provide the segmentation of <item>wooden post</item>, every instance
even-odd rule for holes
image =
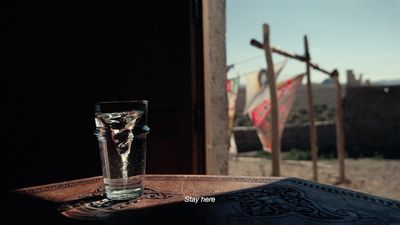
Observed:
[[[316,182],[318,178],[317,175],[317,134],[315,126],[313,106],[312,91],[310,76],[310,67],[323,73],[329,75],[333,78],[335,82],[336,92],[336,118],[337,149],[339,165],[339,183],[344,182],[349,182],[345,176],[345,170],[344,159],[345,155],[344,150],[344,135],[343,131],[342,108],[341,89],[340,84],[338,79],[338,75],[339,75],[337,71],[330,72],[320,67],[316,63],[311,62],[309,53],[308,48],[308,43],[306,35],[304,38],[305,50],[306,53],[305,56],[297,55],[275,47],[271,47],[271,51],[280,55],[294,59],[295,59],[301,62],[306,62],[307,66],[307,81],[308,103],[310,126],[310,141],[313,164],[314,179]],[[252,39],[250,44],[260,49],[264,46],[256,40]]]
[[[343,124],[342,109],[342,105],[341,86],[339,82],[339,74],[337,70],[332,71],[332,79],[334,80],[336,92],[336,110],[335,114],[336,130],[336,135],[337,153],[338,157],[339,179],[337,183],[343,183],[348,182],[345,176],[345,152],[344,148],[345,144],[344,139]]]
[[[272,165],[272,176],[280,176],[280,151],[279,128],[279,122],[278,105],[276,87],[276,83],[273,64],[271,47],[270,46],[270,38],[269,40],[270,32],[269,25],[264,23],[263,28],[263,34],[264,40],[263,47],[265,51],[267,64],[267,75],[270,92],[271,100],[271,125],[272,151],[271,155]]]
[[[308,47],[308,43],[307,36],[304,36],[305,57],[306,63],[307,84],[308,102],[309,127],[310,133],[310,140],[311,154],[313,166],[313,180],[317,182],[318,181],[317,162],[318,155],[317,144],[317,134],[315,124],[315,117],[314,112],[313,105],[312,86],[310,76],[310,56]]]

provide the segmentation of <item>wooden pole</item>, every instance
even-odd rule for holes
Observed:
[[[335,83],[336,93],[336,110],[335,114],[336,114],[335,118],[336,124],[336,134],[337,150],[339,166],[339,178],[338,183],[349,182],[346,178],[345,173],[345,165],[344,161],[345,155],[344,147],[345,145],[345,141],[343,129],[342,108],[341,87],[340,83],[338,78],[339,74],[337,70],[330,72],[320,67],[315,63],[311,62],[309,54],[305,56],[297,55],[275,47],[271,47],[271,51],[274,53],[303,62],[307,62],[307,67],[311,67],[316,70],[328,75],[331,76]],[[258,48],[263,48],[262,44],[256,40],[252,39],[251,42],[252,45]],[[309,73],[307,73],[307,81],[311,84],[309,81]],[[316,165],[314,166],[315,170],[314,173],[316,173]],[[306,88],[312,89],[308,87],[308,83]],[[307,47],[308,49],[308,42]],[[312,96],[311,101],[312,103]]]
[[[270,46],[270,30],[268,24],[263,24],[263,32],[264,42],[263,47],[265,51],[267,64],[267,75],[270,92],[271,100],[271,127],[272,151],[271,155],[272,163],[272,176],[280,176],[280,151],[279,128],[279,122],[278,105],[276,87],[276,83],[273,64],[271,47]]]
[[[307,36],[304,36],[305,57],[306,63],[307,84],[308,102],[308,107],[309,123],[310,137],[311,155],[313,166],[313,180],[317,182],[318,181],[317,162],[318,155],[317,144],[317,134],[315,124],[315,117],[314,112],[313,105],[312,86],[310,76],[310,56],[308,47],[308,43]]]
[[[336,130],[336,142],[337,148],[339,175],[339,179],[337,183],[343,183],[348,182],[345,176],[345,152],[344,147],[345,145],[343,128],[342,105],[341,86],[339,82],[339,74],[337,70],[333,70],[331,78],[334,80],[336,91],[336,110],[335,114]]]

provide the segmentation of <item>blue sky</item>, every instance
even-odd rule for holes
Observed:
[[[337,68],[341,75],[341,81],[346,82],[345,73],[347,69],[353,69],[357,75],[362,73],[364,78],[372,81],[383,80],[400,79],[400,0],[294,0],[226,0],[227,28],[226,38],[227,42],[227,65],[257,56],[261,57],[245,62],[236,64],[235,69],[230,71],[229,77],[260,69],[265,66],[265,59],[262,51],[251,46],[249,42],[252,37],[262,42],[262,23],[268,23],[271,28],[271,44],[294,53],[303,54],[303,36],[307,33],[312,60],[324,68],[330,70]],[[283,72],[280,80],[305,71],[305,65],[290,59]],[[319,82],[328,77],[316,71],[312,71],[312,82]],[[282,62],[283,58],[274,54],[274,62]]]

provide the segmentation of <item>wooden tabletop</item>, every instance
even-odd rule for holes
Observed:
[[[101,177],[96,177],[15,190],[18,195],[30,197],[46,202],[51,202],[54,209],[71,223],[76,222],[114,224],[176,224],[302,224],[354,224],[372,224],[370,225],[400,224],[400,202],[379,197],[294,178],[248,177],[185,175],[147,175],[145,181],[145,193],[138,202],[130,201],[117,202],[106,199],[104,193],[104,188]]]

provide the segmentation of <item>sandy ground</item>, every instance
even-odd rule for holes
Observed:
[[[338,186],[353,190],[375,195],[393,199],[400,200],[400,160],[356,159],[347,159],[345,163],[346,165],[346,178],[351,182],[347,184],[336,185]],[[229,175],[258,176],[270,176],[271,172],[271,161],[266,159],[251,157],[242,157],[230,156]],[[296,177],[309,180],[312,180],[312,166],[311,161],[305,161],[283,160],[281,167],[281,176],[288,177]],[[337,180],[338,168],[336,160],[320,160],[318,163],[319,182],[331,185],[334,185]]]

